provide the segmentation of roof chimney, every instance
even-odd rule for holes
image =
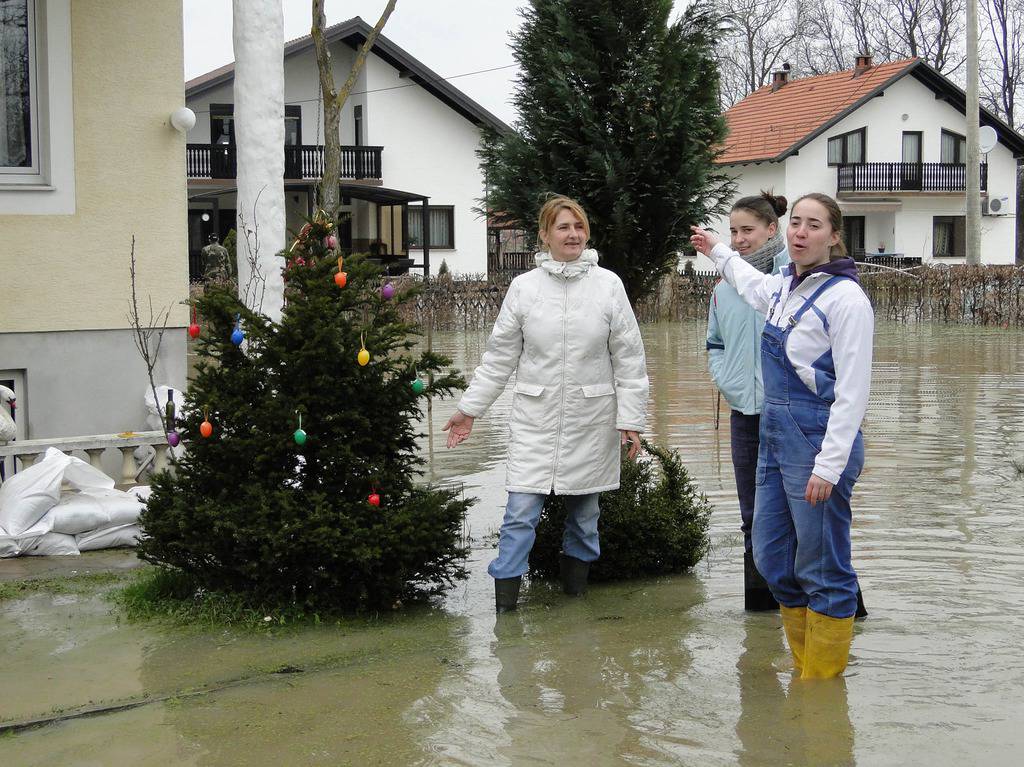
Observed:
[[[869,52],[856,56],[855,60],[855,64],[853,78],[858,77],[872,67],[872,61],[873,57]]]
[[[784,64],[782,70],[775,70],[772,74],[772,82],[771,84],[772,92],[776,92],[784,85],[788,82],[790,70],[789,64]]]

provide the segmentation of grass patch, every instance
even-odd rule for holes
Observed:
[[[11,600],[23,598],[39,593],[54,595],[67,594],[87,594],[107,585],[125,580],[133,575],[125,572],[96,572],[48,578],[0,582],[0,603]]]
[[[262,604],[243,595],[210,591],[198,587],[193,579],[181,572],[162,568],[153,568],[141,572],[132,583],[111,595],[112,600],[130,620],[162,620],[185,625],[225,626],[252,629],[318,625],[328,620],[341,620],[341,615],[325,616],[319,613],[309,613],[298,607]]]

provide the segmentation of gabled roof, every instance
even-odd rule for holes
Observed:
[[[715,160],[719,164],[738,164],[756,162],[779,162],[796,153],[802,147],[905,76],[912,76],[964,114],[966,97],[961,89],[920,59],[913,58],[871,66],[856,78],[854,69],[790,81],[773,91],[770,85],[756,91],[725,112],[729,131],[722,154]],[[980,122],[995,129],[1001,142],[1017,156],[1024,155],[1024,139],[993,114],[982,108]]]
[[[371,52],[467,119],[477,125],[490,127],[502,133],[511,132],[512,128],[445,80],[383,35],[378,35]],[[325,39],[328,44],[340,41],[355,49],[362,45],[372,31],[372,27],[358,16],[325,29]],[[190,98],[234,79],[234,62],[189,80],[186,84],[186,98]],[[284,50],[284,59],[315,47],[310,34],[285,43]]]

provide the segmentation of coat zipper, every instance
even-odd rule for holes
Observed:
[[[565,408],[565,370],[567,362],[566,355],[567,309],[568,280],[563,277],[563,317],[562,338],[561,391],[561,396],[554,455],[552,465],[552,492],[555,492],[556,473]]]

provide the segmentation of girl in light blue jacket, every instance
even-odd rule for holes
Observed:
[[[754,564],[751,536],[754,507],[760,416],[763,399],[760,354],[761,335],[765,322],[764,316],[748,305],[726,281],[720,281],[713,291],[708,316],[707,345],[711,378],[731,407],[730,426],[731,451],[741,515],[741,528],[744,538],[744,601],[746,610],[772,610],[778,605]],[[787,198],[762,191],[760,195],[744,197],[735,203],[730,213],[731,246],[749,263],[766,274],[777,274],[790,260],[777,218],[787,211]]]

